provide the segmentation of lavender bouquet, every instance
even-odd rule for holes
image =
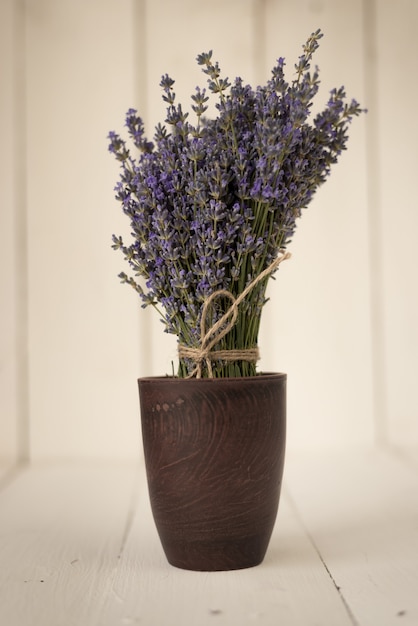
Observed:
[[[167,332],[177,335],[179,347],[179,376],[239,377],[256,375],[257,341],[268,281],[278,269],[280,262],[289,256],[286,251],[303,208],[307,207],[319,185],[323,183],[347,142],[349,122],[363,110],[354,99],[347,103],[344,88],[333,89],[325,108],[308,123],[313,98],[319,87],[318,67],[310,71],[310,63],[322,34],[318,29],[309,37],[295,66],[295,75],[290,83],[285,79],[283,58],[279,58],[266,85],[253,89],[238,77],[231,83],[222,77],[218,63],[212,61],[212,52],[200,54],[196,60],[207,76],[208,90],[217,97],[215,120],[205,118],[209,96],[205,88],[198,87],[191,97],[195,123],[189,122],[189,115],[175,99],[174,82],[168,75],[163,76],[160,84],[167,107],[166,124],[156,126],[153,144],[145,138],[143,121],[132,108],[126,115],[127,131],[138,154],[135,158],[123,139],[113,131],[109,133],[109,149],[121,163],[121,174],[115,189],[123,210],[130,220],[132,240],[127,246],[120,236],[113,236],[113,248],[121,250],[133,272],[133,277],[121,272],[120,279],[137,290],[143,306],[152,305],[158,311]]]

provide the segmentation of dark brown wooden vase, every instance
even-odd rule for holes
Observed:
[[[180,568],[203,571],[239,569],[258,565],[264,558],[276,519],[284,464],[286,420],[286,374],[263,374],[254,377],[214,379],[144,378],[139,379],[142,432],[149,492],[154,519],[166,557],[171,564]]]

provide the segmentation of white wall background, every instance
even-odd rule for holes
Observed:
[[[176,342],[165,334],[152,311],[143,311],[131,290],[117,282],[124,260],[110,249],[110,236],[128,227],[112,194],[119,168],[107,151],[107,131],[122,130],[125,111],[133,105],[142,112],[150,136],[165,112],[158,85],[162,72],[174,76],[179,99],[185,102],[204,76],[194,61],[197,53],[211,49],[229,77],[241,75],[251,83],[264,82],[278,56],[285,56],[290,70],[307,36],[319,26],[326,33],[317,55],[322,80],[321,105],[332,87],[342,85],[370,111],[353,123],[348,150],[301,220],[291,250],[293,254],[271,287],[260,339],[261,369],[288,372],[289,447],[311,447],[368,444],[418,444],[418,403],[414,380],[418,371],[418,315],[416,243],[418,228],[416,181],[418,126],[415,105],[418,94],[416,79],[418,2],[408,0],[175,0],[0,0],[0,231],[1,235],[0,292],[0,458],[4,460],[66,457],[135,458],[139,453],[139,416],[136,385],[137,376],[170,373]]]

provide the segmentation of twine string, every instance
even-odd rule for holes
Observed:
[[[284,252],[274,260],[271,264],[250,282],[237,298],[228,290],[222,289],[212,293],[205,301],[202,311],[200,326],[200,346],[195,348],[179,344],[178,351],[179,358],[191,359],[195,364],[195,368],[186,378],[200,378],[202,374],[202,364],[205,363],[208,371],[208,377],[213,379],[213,373],[211,361],[214,356],[216,360],[229,361],[242,360],[255,363],[259,358],[259,352],[258,347],[236,350],[211,350],[234,326],[238,316],[238,309],[240,304],[256,285],[277,268],[281,262],[291,257],[290,253]],[[206,331],[206,324],[209,308],[213,301],[222,296],[229,298],[231,304],[224,314]]]

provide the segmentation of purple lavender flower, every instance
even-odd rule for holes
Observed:
[[[290,84],[284,77],[285,61],[279,58],[266,85],[253,89],[238,77],[233,82],[221,77],[220,65],[212,60],[212,52],[199,54],[197,61],[207,76],[208,91],[217,96],[217,116],[213,119],[204,118],[208,99],[207,90],[198,86],[191,98],[196,121],[193,125],[183,107],[176,102],[173,79],[165,74],[160,83],[167,108],[166,124],[157,124],[153,143],[145,137],[143,122],[134,109],[128,109],[125,123],[136,154],[132,156],[126,142],[113,131],[108,134],[109,150],[121,164],[121,174],[115,189],[116,197],[130,221],[132,234],[131,245],[125,245],[121,237],[113,236],[113,248],[121,250],[133,273],[130,278],[123,272],[120,277],[137,291],[144,306],[153,305],[162,317],[167,332],[177,334],[179,343],[194,347],[199,346],[201,317],[204,301],[215,292],[226,289],[236,297],[287,247],[293,237],[298,219],[330,172],[347,143],[349,123],[362,111],[355,99],[347,103],[344,88],[332,89],[327,106],[310,121],[311,104],[319,88],[318,68],[311,72],[310,63],[322,34],[318,29],[308,40],[295,66],[296,76]],[[261,313],[266,300],[265,292],[268,279],[263,279],[241,304],[236,325],[219,343],[219,349],[256,347]],[[255,374],[255,365],[246,362],[226,363],[215,361],[214,376],[238,376]],[[219,298],[213,305],[207,325],[218,321],[230,304],[230,300]],[[193,364],[181,360],[178,373],[186,376]]]

